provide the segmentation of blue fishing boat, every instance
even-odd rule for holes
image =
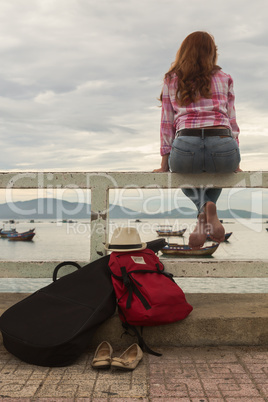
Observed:
[[[227,241],[230,237],[232,234],[232,232],[228,232],[230,233],[226,233],[225,236],[225,240],[223,241]],[[209,241],[213,241],[215,240],[211,239],[210,235],[207,235],[207,239],[205,240]]]
[[[155,232],[159,235],[157,236],[183,236],[186,230],[187,229],[175,230],[171,227],[173,226],[160,225],[157,231]]]
[[[17,233],[16,229],[6,229],[2,228],[1,230],[0,228],[0,237],[3,238],[7,238],[8,236],[8,235]]]
[[[219,245],[219,243],[215,243],[211,246],[205,247],[201,247],[197,249],[192,248],[187,245],[182,245],[174,243],[170,243],[160,250],[165,255],[179,256],[186,257],[209,256],[213,254],[217,249]]]
[[[11,233],[7,235],[8,240],[11,241],[31,241],[35,235],[35,229],[30,229],[30,230],[25,232],[19,233]]]

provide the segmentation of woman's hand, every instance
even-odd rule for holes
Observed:
[[[169,163],[168,165],[169,154],[167,154],[162,156],[161,167],[158,169],[154,169],[153,172],[159,173],[164,172],[168,172],[169,170]]]
[[[240,168],[240,164],[234,172],[236,173],[239,172],[240,172],[244,171]]]
[[[159,173],[164,172],[168,172],[169,170],[169,168],[165,169],[161,167],[158,169],[154,169],[153,172]]]

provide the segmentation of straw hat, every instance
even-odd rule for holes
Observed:
[[[110,243],[105,244],[105,249],[109,251],[124,252],[143,250],[147,247],[147,243],[142,243],[138,232],[136,228],[128,227],[117,227],[113,233]]]

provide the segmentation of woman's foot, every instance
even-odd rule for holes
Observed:
[[[206,225],[206,216],[203,212],[199,214],[197,224],[194,230],[190,235],[189,240],[189,247],[194,248],[192,249],[197,249],[201,248],[204,244],[206,240],[207,236]]]
[[[224,241],[225,239],[225,230],[223,226],[219,220],[217,214],[216,204],[210,201],[208,202],[207,202],[204,209],[205,211],[206,220],[207,224],[207,229],[209,233],[212,240],[217,242],[219,243]]]

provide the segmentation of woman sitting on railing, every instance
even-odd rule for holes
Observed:
[[[170,171],[180,173],[227,173],[241,171],[239,166],[240,160],[239,143],[238,139],[239,129],[236,120],[234,101],[233,81],[230,75],[224,73],[217,64],[217,48],[213,38],[209,33],[197,31],[191,34],[184,39],[177,53],[176,58],[170,69],[165,75],[164,83],[160,98],[162,105],[161,130],[161,154],[162,158],[161,167],[153,172],[165,172]],[[189,246],[195,248],[202,247],[209,233],[211,238],[218,243],[225,240],[225,231],[217,215],[216,203],[223,189],[217,188],[182,188],[183,193],[192,200],[198,209],[198,219],[196,227],[189,237]]]

